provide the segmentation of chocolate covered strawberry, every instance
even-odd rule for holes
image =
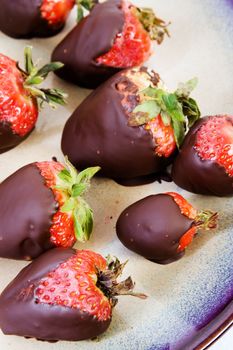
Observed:
[[[215,228],[217,223],[217,213],[208,210],[200,211],[196,209],[190,204],[180,194],[173,192],[169,192],[162,194],[152,195],[138,201],[131,205],[122,212],[117,222],[116,229],[118,237],[127,248],[154,262],[162,264],[167,264],[179,259],[184,255],[185,250],[199,230],[207,230]]]
[[[125,264],[121,264],[118,259],[104,258],[100,255],[91,251],[56,248],[44,254],[21,271],[18,275],[2,293],[0,297],[0,327],[3,333],[35,338],[48,341],[67,340],[75,341],[93,338],[106,331],[111,322],[113,307],[117,304],[117,295],[133,295],[144,299],[146,295],[133,293],[134,284],[130,276],[124,281],[118,283],[117,279],[121,274]]]
[[[99,169],[98,167],[90,168],[78,173],[66,158],[66,166],[58,162],[54,161],[37,162],[24,166],[2,182],[0,188],[0,257],[29,260],[35,258],[46,250],[56,247],[72,247],[76,241],[84,242],[88,240],[92,231],[93,225],[93,214],[91,209],[82,196],[84,192],[88,189],[90,180]]]
[[[57,34],[64,26],[67,18],[76,0],[5,0],[1,0],[0,23],[0,31],[11,37],[16,38],[48,37]]]
[[[57,104],[64,104],[66,95],[61,90],[55,89],[50,89],[38,88],[38,85],[43,82],[49,73],[50,72],[62,68],[62,63],[54,62],[39,68],[33,64],[31,56],[31,47],[25,47],[25,71],[18,67],[17,62],[2,54],[0,54],[0,153],[5,152],[16,146],[28,136],[34,128],[39,114],[38,105],[38,100],[48,103],[53,107]]]
[[[64,67],[57,74],[62,78],[84,87],[91,88],[95,88],[115,73],[124,68],[129,68],[141,65],[148,59],[152,51],[152,40],[156,41],[160,44],[162,42],[164,35],[168,33],[165,22],[155,16],[151,9],[138,8],[126,0],[108,0],[93,7],[94,2],[90,0],[85,1],[86,7],[93,8],[88,16],[82,19],[77,25],[63,40],[55,49],[52,55],[52,60],[58,60],[64,63]],[[82,17],[82,13],[79,13],[79,17]]]
[[[200,113],[196,102],[189,96],[197,80],[192,80],[185,84],[181,84],[175,92],[171,93],[164,88],[157,74],[149,71],[145,68],[133,68],[116,74],[87,97],[75,111],[65,125],[62,138],[62,153],[67,154],[74,166],[82,168],[97,165],[101,166],[101,174],[126,184],[136,178],[135,184],[142,181],[148,181],[148,175],[152,182],[163,170],[170,163],[183,140],[187,126],[192,124],[199,117]]]
[[[172,171],[172,176],[175,183],[181,187],[191,192],[210,195],[223,196],[233,195],[233,116],[227,115],[217,115],[202,118],[193,126],[187,135],[179,154],[174,163]]]

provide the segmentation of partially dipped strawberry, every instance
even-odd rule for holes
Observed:
[[[104,258],[100,255],[91,251],[56,248],[44,254],[21,271],[18,275],[2,293],[0,297],[0,327],[4,333],[50,341],[65,340],[77,341],[96,337],[105,331],[110,326],[112,315],[112,309],[117,304],[117,295],[134,295],[144,299],[146,295],[133,293],[134,284],[130,276],[124,281],[118,283],[117,279],[121,274],[125,264],[120,264],[119,259]]]
[[[11,37],[16,38],[48,37],[57,34],[64,26],[67,18],[76,0],[1,0],[0,23],[0,31]]]
[[[54,62],[39,68],[33,65],[31,54],[31,47],[25,47],[25,72],[18,66],[17,62],[2,54],[0,54],[0,153],[6,152],[19,144],[26,138],[27,138],[34,128],[39,114],[39,108],[37,100],[48,103],[53,107],[57,104],[64,104],[66,95],[61,90],[55,89],[50,89],[38,88],[38,85],[43,82],[49,73],[62,67],[62,64],[58,62]]]
[[[126,0],[108,0],[93,7],[94,1],[89,0],[85,2],[91,10],[91,13],[80,21],[77,25],[62,41],[55,49],[52,55],[52,60],[58,60],[64,63],[64,68],[56,73],[62,78],[84,87],[91,88],[95,88],[115,73],[124,68],[129,68],[141,65],[148,59],[152,52],[152,41],[155,40],[160,44],[162,42],[164,35],[168,33],[165,22],[155,16],[151,9],[138,8]],[[79,13],[79,18],[83,16]],[[81,0],[80,3],[85,3]]]
[[[196,102],[189,96],[195,84],[195,79],[181,86],[173,93],[166,91],[161,82],[158,74],[149,71],[145,68],[133,68],[116,74],[87,97],[75,111],[65,125],[62,138],[62,150],[76,167],[81,168],[97,165],[101,166],[101,174],[114,179],[121,183],[139,179],[140,184],[142,176],[144,181],[148,181],[148,176],[154,180],[172,160],[184,137],[187,126],[192,124],[200,115]]]
[[[37,162],[24,166],[2,182],[0,188],[0,257],[30,260],[35,258],[47,250],[56,247],[72,247],[76,241],[84,242],[88,240],[92,231],[93,225],[93,214],[91,209],[82,196],[84,192],[88,189],[90,180],[99,169],[98,167],[87,169],[80,173],[76,171],[66,158],[66,166],[56,161]]]
[[[217,213],[208,210],[200,211],[196,209],[190,204],[180,194],[173,192],[168,192],[163,194],[152,195],[138,201],[131,205],[122,212],[117,221],[116,230],[118,237],[123,244],[129,249],[156,263],[163,264],[168,264],[181,258],[184,254],[185,250],[199,230],[207,230],[215,228],[217,223]]]
[[[233,116],[229,115],[217,115],[202,118],[193,126],[187,135],[179,154],[174,163],[172,171],[172,176],[175,183],[181,187],[191,192],[208,195],[223,196],[233,195]]]

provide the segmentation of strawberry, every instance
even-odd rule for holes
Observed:
[[[202,194],[221,196],[233,195],[233,116],[227,115],[218,115],[201,118],[190,130],[186,137],[183,145],[172,169],[172,175],[176,184],[185,189],[191,192]]]
[[[65,165],[55,161],[38,162],[27,165],[20,169],[5,180],[0,186],[0,203],[5,209],[1,211],[0,222],[0,256],[8,258],[29,260],[35,258],[46,250],[56,247],[72,247],[76,241],[84,242],[88,240],[92,231],[93,225],[93,214],[91,209],[82,196],[89,186],[90,180],[99,169],[98,167],[87,169],[80,173],[76,171],[66,158]],[[15,218],[17,218],[17,225],[15,225]]]
[[[52,26],[56,26],[61,24],[63,25],[66,21],[68,15],[75,3],[75,0],[43,0],[40,8],[41,16]]]
[[[1,136],[0,141],[0,154],[16,146],[26,138],[34,128],[38,117],[38,106],[37,99],[41,99],[43,102],[47,102],[53,107],[57,103],[64,104],[66,95],[61,91],[57,89],[40,89],[36,86],[43,82],[49,73],[50,72],[62,67],[62,64],[58,62],[54,62],[44,66],[40,69],[33,65],[31,57],[31,47],[25,47],[25,54],[26,66],[25,71],[19,68],[17,62],[2,54],[0,54],[0,132]]]
[[[9,36],[16,38],[48,37],[57,34],[64,26],[68,15],[75,4],[75,0],[10,0],[12,1],[5,0],[1,0],[0,25],[0,30]]]
[[[185,250],[199,230],[208,230],[216,227],[218,216],[210,210],[199,211],[192,206],[187,200],[177,193],[173,192],[168,192],[163,194],[152,195],[138,201],[131,205],[122,212],[117,221],[116,230],[118,237],[123,244],[129,249],[156,263],[167,264],[181,258],[184,254]]]
[[[144,29],[143,25],[140,21],[140,17],[138,15],[138,10],[127,1],[122,1],[122,8],[124,13],[125,19],[124,25],[121,33],[118,33],[116,37],[113,45],[109,52],[97,58],[97,62],[103,65],[115,67],[122,67],[122,68],[138,66],[142,65],[149,57],[151,53],[151,40],[148,32]]]
[[[199,118],[200,114],[197,103],[189,96],[196,83],[196,79],[191,80],[184,84],[180,84],[177,90],[171,93],[165,89],[156,73],[150,72],[145,68],[132,68],[118,73],[89,95],[75,111],[65,125],[62,138],[62,152],[68,155],[74,166],[82,168],[99,164],[101,168],[102,175],[115,179],[119,182],[125,184],[135,178],[143,182],[148,181],[148,175],[151,181],[160,178],[160,174],[173,159],[184,138],[187,127],[192,125],[195,120]]]
[[[93,0],[78,1],[78,24],[55,49],[52,55],[52,60],[58,60],[64,63],[64,68],[57,74],[62,78],[82,86],[89,88],[95,88],[115,73],[124,68],[129,68],[141,65],[148,59],[152,51],[152,41],[155,40],[159,44],[162,42],[165,35],[169,35],[167,28],[167,24],[162,20],[156,17],[151,9],[138,8],[125,0],[108,0],[102,3],[95,5]],[[83,18],[82,3],[86,9],[91,10],[91,14]]]
[[[125,264],[121,264],[118,259],[104,258],[99,254],[86,250],[77,250],[61,248],[56,248],[44,254],[21,271],[19,274],[3,292],[0,297],[0,326],[3,333],[36,338],[49,341],[68,340],[76,341],[95,337],[106,331],[111,322],[112,310],[116,304],[118,295],[132,295],[144,299],[145,294],[137,294],[133,292],[134,284],[130,276],[124,281],[118,283],[117,279],[121,274]]]

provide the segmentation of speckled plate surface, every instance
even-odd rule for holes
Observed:
[[[90,349],[95,350],[169,350],[201,349],[211,342],[213,337],[228,326],[233,313],[233,231],[232,212],[233,198],[223,199],[194,195],[177,188],[173,183],[155,183],[139,187],[125,188],[107,179],[95,179],[87,199],[94,209],[95,219],[95,228],[90,242],[84,246],[79,244],[78,248],[89,248],[104,254],[110,253],[118,256],[121,260],[130,259],[124,275],[131,274],[136,282],[137,290],[148,294],[149,298],[145,301],[122,296],[115,310],[110,328],[98,341],[86,341],[78,343],[61,342],[52,344],[0,334],[0,348],[6,350],[72,350],[76,348],[80,350]],[[161,47],[155,46],[155,53],[148,63],[150,67],[158,71],[169,88],[175,88],[178,82],[198,75],[199,83],[194,95],[199,102],[202,114],[233,113],[233,24],[233,2],[229,0],[150,0],[138,1],[134,0],[134,4],[154,7],[160,16],[171,21],[171,39],[167,39]],[[199,234],[183,259],[170,265],[162,266],[150,262],[132,253],[122,246],[116,237],[114,228],[117,217],[126,206],[147,195],[166,191],[178,191],[198,207],[220,211],[220,223],[218,231]],[[49,160],[53,155],[61,160],[60,141],[63,125],[74,109],[90,92],[65,83],[52,75],[50,83],[66,90],[70,94],[68,106],[52,111],[46,107],[41,113],[36,129],[28,139],[15,149],[0,156],[0,181],[18,168],[32,161]],[[0,34],[0,51],[22,62],[23,47],[27,44],[34,45],[34,57],[41,57],[43,62],[49,59],[52,49],[70,29],[74,24],[74,12],[65,30],[54,38],[26,41],[15,40]],[[0,259],[0,290],[2,290],[27,263]]]

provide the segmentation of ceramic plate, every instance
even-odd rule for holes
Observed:
[[[107,179],[98,179],[93,181],[93,187],[87,198],[94,210],[95,218],[95,228],[90,242],[84,246],[79,244],[78,248],[89,248],[106,255],[110,253],[117,256],[122,260],[130,259],[124,275],[131,274],[136,282],[136,290],[147,293],[148,299],[143,301],[128,297],[121,297],[115,309],[112,323],[109,329],[98,341],[85,341],[77,343],[61,342],[52,344],[0,334],[1,350],[69,350],[78,349],[107,350],[111,349],[146,350],[201,349],[229,325],[233,310],[232,300],[233,294],[233,234],[232,211],[233,199],[193,195],[178,188],[172,183],[155,183],[139,187],[125,188]],[[159,72],[168,87],[174,89],[178,82],[187,80],[195,76],[199,77],[199,84],[193,95],[199,103],[203,115],[223,113],[233,114],[232,94],[233,90],[233,40],[233,2],[228,0],[156,0],[138,1],[134,0],[135,4],[154,8],[160,16],[172,22],[170,27],[171,39],[166,39],[162,47],[155,46],[155,53],[148,62],[148,66]],[[115,234],[115,223],[118,216],[125,207],[147,195],[166,191],[178,191],[199,208],[206,208],[221,212],[219,230],[200,234],[181,260],[166,266],[154,264],[131,252],[121,245]],[[69,104],[54,111],[46,107],[41,113],[36,129],[26,141],[16,148],[0,156],[0,181],[16,170],[29,162],[47,160],[54,156],[61,160],[60,142],[62,129],[65,122],[75,108],[90,92],[63,82],[53,75],[49,82],[69,92]],[[72,14],[65,30],[54,38],[25,41],[12,39],[0,34],[0,51],[22,62],[23,48],[26,44],[34,45],[34,57],[41,57],[42,64],[49,59],[52,49],[74,25],[76,13]],[[0,285],[1,291],[27,263],[1,259],[0,268]]]

